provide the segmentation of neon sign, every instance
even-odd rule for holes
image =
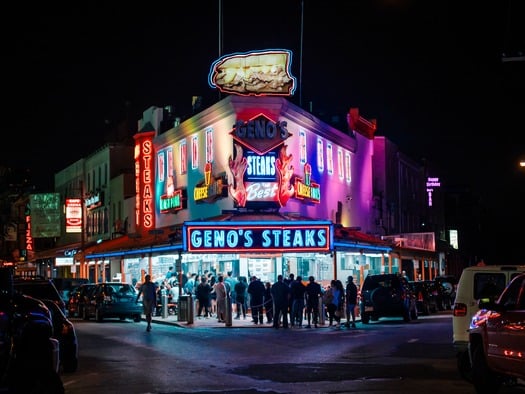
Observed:
[[[272,221],[263,223],[231,222],[227,224],[223,222],[186,222],[183,228],[183,239],[184,249],[189,252],[208,253],[260,252],[293,250],[300,252],[326,252],[330,250],[333,243],[333,232],[331,222],[304,222],[298,221],[291,224],[284,224],[283,222]]]
[[[311,182],[311,166],[308,162],[304,166],[304,183],[302,178],[295,177],[295,197],[299,199],[303,199],[311,201],[315,203],[319,203],[321,195],[320,190],[320,185],[314,182]]]
[[[153,197],[154,199],[153,186],[154,173],[153,166],[153,147],[152,138],[156,132],[141,132],[134,135],[136,141],[134,157],[135,161],[135,177],[136,199],[135,207],[136,215],[136,222],[137,228],[144,228],[149,229],[154,227]]]
[[[205,176],[204,181],[198,183],[194,189],[194,200],[197,202],[207,202],[212,203],[218,199],[221,198],[227,197],[228,193],[228,188],[226,174],[222,174],[218,176],[212,176],[212,164],[208,161],[205,166]]]

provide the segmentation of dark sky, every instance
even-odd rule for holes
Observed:
[[[3,20],[2,31],[4,70],[4,135],[10,135],[10,142],[2,144],[0,153],[4,163],[31,167],[44,185],[52,182],[52,174],[103,144],[105,135],[127,116],[134,128],[143,111],[151,106],[173,105],[176,113],[185,116],[191,114],[191,99],[195,94],[203,97],[205,107],[214,103],[219,95],[207,85],[209,67],[221,55],[254,49],[283,48],[293,50],[293,72],[300,84],[292,101],[318,112],[345,114],[350,107],[358,107],[365,118],[378,120],[378,134],[387,136],[415,158],[425,157],[442,170],[439,175],[446,185],[466,184],[478,191],[494,208],[502,204],[516,208],[494,211],[495,227],[516,228],[523,242],[525,170],[517,170],[517,160],[525,155],[525,62],[502,62],[502,54],[512,55],[525,50],[525,2],[518,0],[459,1],[373,0],[352,1],[320,0],[267,0],[263,2],[228,0],[160,3],[148,2],[134,9],[130,4],[97,6],[87,3],[65,6],[18,4]],[[222,40],[219,34],[219,4],[222,9]]]

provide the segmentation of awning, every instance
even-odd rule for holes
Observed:
[[[349,249],[354,250],[360,250],[364,252],[378,252],[387,253],[391,251],[393,246],[391,243],[373,235],[364,233],[356,229],[340,226],[336,226],[334,232],[334,248],[341,250]]]

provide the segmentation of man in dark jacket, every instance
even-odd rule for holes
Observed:
[[[357,302],[358,291],[357,287],[354,282],[352,276],[348,276],[347,281],[346,290],[345,295],[346,293],[346,310],[347,320],[346,327],[350,329],[350,323],[352,328],[355,328],[355,309]]]
[[[306,288],[302,281],[302,276],[297,276],[296,280],[291,283],[290,286],[292,303],[291,324],[292,327],[296,326],[302,327],[304,309],[305,305],[305,292]]]
[[[250,307],[252,315],[252,319],[255,324],[262,324],[264,320],[263,317],[263,309],[265,288],[263,283],[257,277],[253,276],[248,287],[247,291],[250,296]]]
[[[288,309],[290,293],[290,288],[283,281],[283,277],[280,273],[277,278],[277,282],[273,283],[271,291],[274,304],[274,312],[273,327],[277,329],[279,328],[280,321],[282,316],[282,324],[283,328],[288,328]]]

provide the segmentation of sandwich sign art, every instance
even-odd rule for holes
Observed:
[[[271,95],[292,96],[296,87],[296,78],[291,75],[291,66],[292,52],[284,49],[268,49],[266,50],[254,51],[225,55],[214,62],[209,73],[209,84],[212,88],[216,88],[225,93],[246,96],[267,96]]]

